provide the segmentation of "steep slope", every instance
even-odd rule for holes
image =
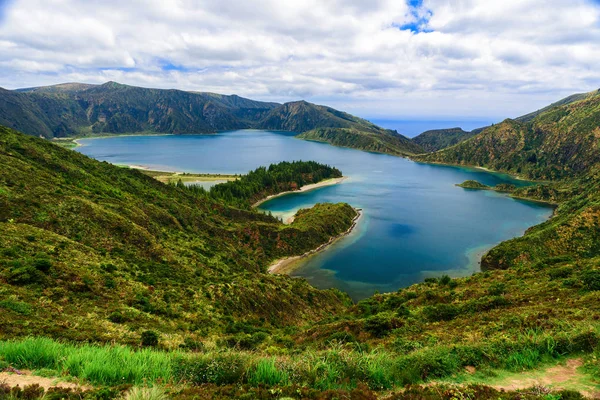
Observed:
[[[415,157],[419,161],[479,166],[515,174],[531,179],[550,180],[581,176],[587,172],[600,161],[600,91],[587,94],[583,99],[554,107],[536,116],[528,122],[521,122],[514,120],[506,120],[485,130],[472,138],[449,148],[434,153]]]
[[[184,187],[163,184],[139,172],[96,161],[43,140],[0,127],[0,265],[1,298],[9,302],[0,304],[0,337],[35,334],[86,340],[138,342],[141,329],[151,329],[176,337],[204,335],[224,329],[231,320],[263,320],[267,324],[296,324],[340,310],[347,298],[337,292],[316,290],[303,281],[263,274],[269,263],[277,258],[301,254],[315,248],[349,228],[356,213],[346,204],[324,204],[316,206],[291,225],[284,225],[272,217],[254,211],[237,209],[207,195]]]
[[[210,133],[222,130],[248,128],[280,104],[254,101],[236,96],[228,96],[209,93],[198,93],[173,90],[149,89],[108,82],[101,85],[93,85],[73,83],[11,91],[4,90],[0,91],[0,123],[10,127],[23,130],[27,134],[41,135],[47,137],[60,137],[93,133],[121,133],[144,132],[179,133]]]
[[[425,131],[411,140],[423,148],[427,152],[434,152],[457,144],[475,135],[477,133],[465,131],[458,127],[457,128],[441,129]]]
[[[574,94],[558,101],[547,106],[541,109],[514,119],[520,122],[528,122],[532,120],[539,115],[556,107],[570,104],[577,101],[583,100],[597,93],[597,91],[593,92]]]
[[[301,132],[296,138],[329,143],[336,146],[354,148],[362,150],[404,156],[423,152],[420,146],[412,142],[407,138],[394,132],[380,128],[370,122],[340,111],[325,106],[317,105],[303,101],[285,104],[270,111],[258,126],[263,129],[282,130]]]
[[[325,127],[328,128],[352,128],[365,131],[380,131],[379,127],[367,121],[343,112],[325,106],[317,105],[304,101],[286,103],[270,111],[259,124],[259,127],[263,129],[291,131],[302,133],[317,128]]]

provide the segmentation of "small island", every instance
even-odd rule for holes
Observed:
[[[513,192],[518,188],[512,184],[500,183],[493,187],[486,185],[475,180],[467,180],[460,184],[456,184],[456,186],[461,187],[465,189],[476,190],[490,190],[505,193],[511,193]]]
[[[460,184],[456,184],[456,186],[461,187],[467,189],[483,190],[487,190],[492,189],[490,186],[486,185],[474,180],[467,180]]]

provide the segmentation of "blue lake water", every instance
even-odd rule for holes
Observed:
[[[528,227],[542,222],[551,216],[552,209],[539,204],[515,200],[495,192],[465,190],[454,185],[472,178],[490,186],[500,183],[527,184],[501,174],[494,174],[475,169],[421,164],[402,158],[335,147],[325,144],[298,140],[291,133],[246,130],[220,133],[216,135],[154,136],[136,136],[81,140],[80,152],[97,159],[118,164],[143,165],[154,169],[226,174],[245,173],[259,166],[286,160],[314,160],[338,167],[349,178],[341,184],[279,197],[263,204],[260,208],[286,219],[300,208],[309,207],[319,202],[346,202],[363,210],[363,216],[354,232],[325,251],[305,260],[292,275],[307,278],[314,286],[321,288],[337,287],[347,292],[355,299],[363,298],[377,291],[384,292],[393,291],[432,276],[447,274],[454,277],[465,276],[477,271],[480,254],[499,242],[522,234]]]

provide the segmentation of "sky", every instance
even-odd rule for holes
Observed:
[[[89,0],[0,0],[0,87],[11,89],[68,82],[102,83],[110,80],[138,86],[214,92],[280,102],[304,99],[374,119],[500,120],[533,111],[570,94],[600,89],[600,0],[407,0]]]

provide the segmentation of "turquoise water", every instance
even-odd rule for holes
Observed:
[[[144,165],[155,169],[227,174],[244,173],[259,166],[286,160],[313,160],[339,167],[348,178],[343,183],[306,192],[283,196],[262,204],[261,208],[285,219],[300,208],[309,207],[318,202],[345,202],[363,209],[363,216],[354,232],[325,251],[307,259],[293,274],[309,280],[313,285],[322,288],[336,287],[346,291],[355,299],[365,298],[377,290],[381,292],[393,291],[432,276],[447,274],[455,277],[468,275],[478,270],[478,260],[481,252],[504,240],[520,235],[529,227],[546,220],[553,210],[539,204],[515,200],[495,192],[465,190],[454,185],[472,178],[488,185],[502,183],[527,184],[507,176],[474,169],[420,164],[402,158],[335,147],[326,144],[297,140],[291,133],[246,130],[229,132],[208,136],[197,135],[175,136],[136,136],[81,140],[79,151],[97,159],[118,164]]]

